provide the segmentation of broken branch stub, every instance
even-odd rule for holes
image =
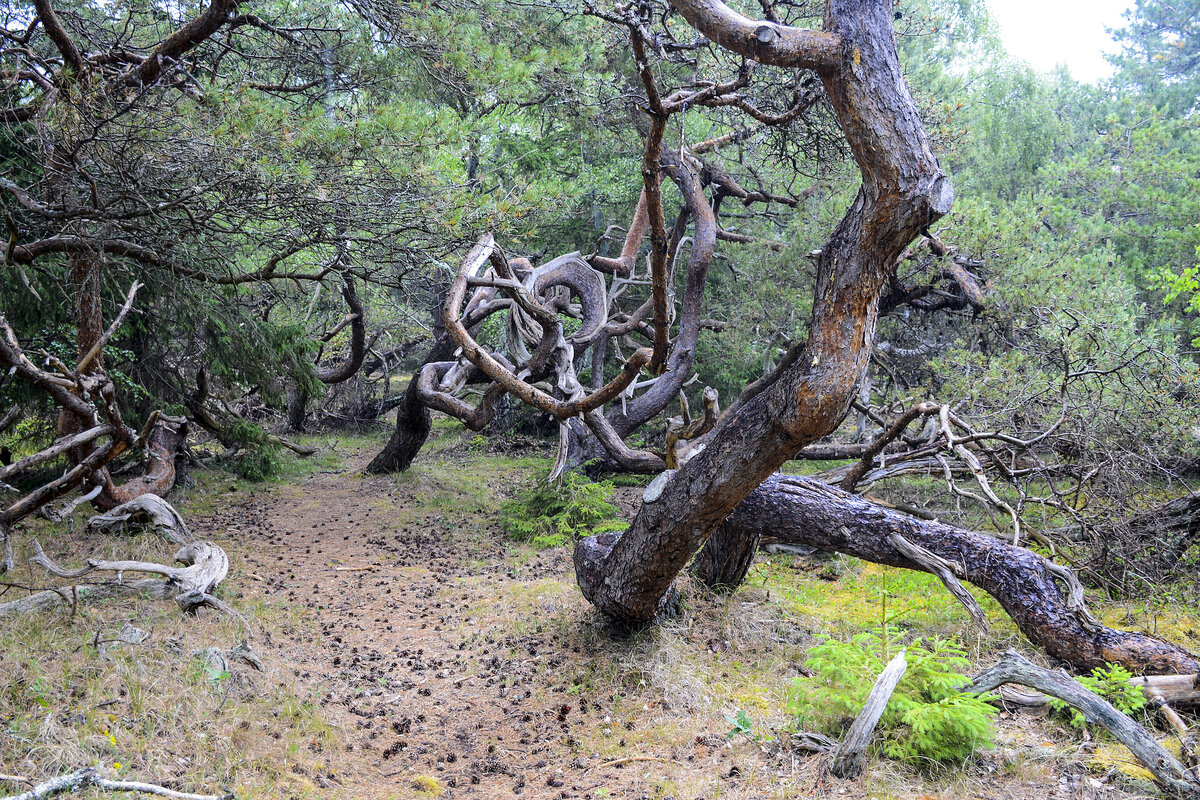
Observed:
[[[902,649],[887,665],[877,679],[861,711],[841,743],[834,751],[831,772],[839,778],[856,778],[865,768],[865,752],[870,743],[877,725],[895,689],[907,670],[906,654]]]

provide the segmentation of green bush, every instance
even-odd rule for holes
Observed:
[[[1134,676],[1122,665],[1109,663],[1106,667],[1093,669],[1091,676],[1080,676],[1075,679],[1085,687],[1107,700],[1121,712],[1131,716],[1135,715],[1146,707],[1147,703],[1145,695],[1142,690],[1129,682]],[[1082,731],[1086,728],[1086,720],[1082,713],[1061,700],[1051,697],[1048,704],[1052,714],[1066,719],[1072,728]]]
[[[534,488],[521,492],[516,499],[508,501],[501,506],[501,526],[517,541],[529,542],[539,549],[556,547],[583,537],[609,531],[623,531],[628,525],[614,518],[618,508],[609,501],[614,488],[610,481],[593,482],[575,473],[566,473],[560,486],[539,482]]]
[[[860,711],[878,675],[892,655],[905,647],[908,669],[893,694],[879,723],[877,741],[884,756],[925,768],[935,763],[962,762],[978,748],[994,744],[994,710],[985,697],[958,691],[970,681],[963,672],[970,666],[963,650],[947,641],[936,639],[917,639],[904,647],[896,628],[888,628],[887,634],[862,633],[849,642],[829,640],[810,648],[805,665],[813,674],[812,678],[795,678],[788,697],[788,711],[795,716],[798,729],[814,728],[839,738]]]
[[[253,482],[261,482],[277,476],[282,468],[282,454],[278,448],[270,445],[266,445],[241,453],[230,461],[228,468],[238,476]]]

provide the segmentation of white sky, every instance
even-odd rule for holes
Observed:
[[[1105,27],[1123,27],[1122,12],[1131,4],[1130,0],[987,0],[994,20],[999,24],[1004,45],[1010,54],[1042,72],[1053,70],[1059,63],[1066,64],[1073,77],[1084,82],[1093,82],[1111,76],[1111,66],[1103,59],[1103,53],[1116,53],[1117,47],[1106,32]]]

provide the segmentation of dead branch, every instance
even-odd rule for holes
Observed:
[[[1142,727],[1102,698],[1084,687],[1065,673],[1038,667],[1015,651],[1008,651],[998,664],[975,677],[967,690],[976,693],[991,691],[1006,683],[1014,683],[1036,689],[1065,702],[1080,711],[1089,722],[1104,726],[1135,755],[1154,775],[1159,784],[1170,794],[1181,797],[1200,797],[1200,784],[1177,759],[1169,753]]]
[[[110,530],[120,527],[131,521],[148,523],[173,543],[184,544],[191,542],[193,538],[180,514],[168,503],[160,497],[152,493],[146,493],[102,514],[91,517],[88,521],[88,527],[97,530]]]
[[[0,605],[0,618],[43,610],[66,604],[73,606],[81,599],[89,600],[128,594],[144,594],[158,598],[172,597],[186,613],[203,604],[240,616],[226,605],[210,594],[227,574],[229,566],[228,556],[218,545],[207,541],[196,541],[179,548],[174,559],[185,566],[179,567],[136,561],[110,561],[89,559],[84,567],[73,569],[61,567],[49,558],[38,543],[34,543],[36,552],[30,563],[39,565],[51,574],[62,578],[77,579],[98,571],[116,572],[118,579],[113,583],[75,585],[64,589],[50,589],[34,593],[21,599]],[[141,572],[163,576],[164,580],[146,579],[127,584],[122,581],[124,572]]]
[[[907,670],[905,651],[901,650],[887,665],[877,679],[861,711],[841,743],[833,752],[831,771],[837,777],[846,779],[857,777],[865,768],[865,752],[870,743],[875,729],[897,685]]]
[[[101,777],[94,768],[89,767],[39,784],[29,791],[16,796],[9,800],[40,800],[58,795],[77,792],[89,787],[93,787],[101,791],[116,792],[134,792],[164,797],[174,800],[235,800],[235,793],[231,792],[219,795],[207,795],[179,792],[159,785],[140,782],[111,780]]]

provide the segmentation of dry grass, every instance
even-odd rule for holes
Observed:
[[[926,773],[875,757],[860,781],[841,782],[828,777],[826,758],[795,755],[787,745],[792,726],[785,698],[810,646],[822,636],[845,638],[887,622],[962,642],[981,665],[1021,639],[990,598],[980,597],[994,624],[988,636],[979,635],[957,603],[931,577],[842,559],[830,565],[783,555],[759,559],[748,584],[733,595],[715,596],[685,582],[680,615],[624,638],[614,638],[574,586],[568,548],[539,552],[521,544],[497,545],[494,508],[547,462],[483,454],[468,436],[442,432],[413,471],[377,482],[381,492],[366,496],[354,514],[373,515],[369,533],[382,537],[417,528],[461,556],[462,572],[440,584],[428,602],[455,601],[459,610],[445,618],[447,638],[458,643],[463,691],[498,673],[484,658],[528,665],[528,671],[500,675],[494,688],[529,690],[532,709],[571,707],[569,730],[548,746],[557,754],[544,773],[579,783],[578,798],[796,798],[1124,797],[1124,789],[1079,779],[1090,765],[1095,780],[1108,772],[1057,721],[1001,718],[997,748],[961,764]],[[227,650],[244,638],[239,623],[210,613],[184,620],[173,604],[132,599],[0,623],[0,770],[40,779],[83,766],[194,791],[232,788],[245,798],[416,798],[464,794],[425,764],[374,761],[386,742],[366,752],[329,721],[327,676],[304,671],[318,662],[310,650],[330,646],[320,612],[277,591],[268,601],[241,594],[251,578],[242,554],[262,544],[251,531],[226,531],[233,569],[223,598],[252,620],[268,670],[263,674],[235,664],[228,675],[208,668],[196,654],[211,646]],[[181,505],[186,515],[201,516],[261,491],[301,512],[322,510],[328,499],[303,478],[372,450],[378,441],[358,438],[336,444],[350,449],[273,485],[252,486],[222,473],[202,472]],[[151,535],[97,538],[75,526],[57,532],[38,522],[47,550],[73,564],[89,554],[169,560],[173,548]],[[1200,616],[1185,610],[1112,605],[1101,609],[1107,620],[1184,635],[1200,626]],[[388,575],[399,590],[434,577],[423,565],[369,573],[328,573],[328,579],[372,582]],[[127,623],[151,633],[136,646],[112,642]],[[351,777],[396,772],[368,795]],[[321,479],[358,492],[365,479],[350,472]],[[542,776],[525,791],[536,797],[556,796]],[[739,713],[750,729],[731,736]],[[288,589],[305,590],[281,568]],[[383,648],[396,638],[380,633]]]

